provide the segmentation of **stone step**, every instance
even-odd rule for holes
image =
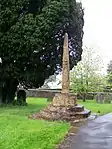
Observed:
[[[68,109],[72,112],[80,112],[84,111],[84,106],[82,105],[78,105],[74,106],[75,107]]]
[[[79,119],[82,118],[87,118],[91,113],[91,111],[87,109],[82,110],[84,111],[78,112],[71,112],[70,115],[71,117],[75,117]]]
[[[81,112],[77,112],[76,115],[77,118],[88,118],[88,117],[91,113],[91,111],[87,109],[83,109],[85,110]]]
[[[78,105],[77,105],[72,108],[74,109],[68,108],[70,109],[66,109],[66,107],[59,107],[49,106],[46,108],[42,110],[38,113],[35,114],[31,117],[34,119],[42,119],[54,121],[55,120],[61,120],[72,121],[84,119],[88,117],[90,114],[92,112],[86,109],[83,108],[85,107]]]

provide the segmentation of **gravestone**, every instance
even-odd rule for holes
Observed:
[[[104,96],[104,103],[111,103],[112,99],[112,93],[105,93]]]
[[[97,93],[97,95],[95,95],[96,102],[102,104],[104,100],[104,93]]]
[[[104,92],[102,93],[97,93],[97,95],[95,95],[95,98],[96,102],[101,104],[104,103],[111,103],[112,101],[112,93],[110,93],[106,92],[108,93]]]

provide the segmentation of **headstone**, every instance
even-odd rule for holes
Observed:
[[[106,92],[108,93],[104,92],[102,93],[97,93],[97,95],[95,97],[97,103],[111,103],[112,99],[112,93],[110,93]]]
[[[111,103],[112,99],[112,93],[105,93],[104,96],[104,103]]]
[[[96,102],[102,104],[104,100],[104,94],[102,93],[97,93],[97,95],[95,95]]]

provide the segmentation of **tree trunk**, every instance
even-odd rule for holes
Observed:
[[[18,81],[13,79],[12,79],[8,81],[10,82],[9,88],[7,85],[8,88],[7,89],[6,101],[8,104],[13,102],[15,98],[15,94],[17,90]]]
[[[83,102],[87,101],[86,100],[86,94],[84,92],[83,97]]]
[[[24,105],[22,106],[27,105],[26,100],[26,91],[24,89],[20,89],[17,93],[17,103],[20,105]]]
[[[16,79],[8,78],[6,79],[5,79],[4,83],[3,81],[1,86],[0,89],[0,95],[1,99],[0,97],[1,103],[6,104],[14,103],[13,102],[15,97],[15,93],[17,89],[18,81]]]
[[[2,103],[2,94],[1,85],[0,88],[0,106]]]

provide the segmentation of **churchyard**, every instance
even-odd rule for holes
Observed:
[[[86,124],[83,122],[88,122],[86,127],[88,131],[87,130],[88,141],[94,129],[97,130],[93,138],[89,141],[91,146],[96,138],[96,134],[100,134],[102,137],[102,132],[108,133],[112,128],[107,126],[112,126],[110,119],[112,116],[112,94],[110,94],[112,91],[112,61],[109,65],[107,72],[107,76],[105,76],[101,73],[102,63],[99,56],[93,49],[86,46],[83,49],[83,44],[84,10],[81,2],[77,2],[76,0],[55,0],[51,1],[47,0],[32,0],[28,1],[24,0],[17,0],[17,3],[13,0],[8,0],[7,3],[3,0],[1,3],[0,34],[0,149],[55,149],[65,138],[65,136],[70,136],[71,130],[75,130],[74,136],[76,132],[76,126],[80,128],[79,122]],[[61,84],[61,90],[58,92],[52,92],[42,91],[37,92],[37,90],[42,88],[46,83],[47,89],[49,88],[47,78],[52,82],[51,76],[54,75],[55,77],[61,73],[62,78],[57,85]],[[104,121],[101,122],[100,128],[103,128],[99,133],[99,124],[100,120],[97,121],[96,117],[90,121],[91,112],[100,117],[110,112],[110,118],[107,114],[107,122],[106,130],[104,127]],[[85,141],[85,133],[82,131],[81,135],[83,139],[75,142],[76,139],[72,139],[80,148],[74,148],[75,145],[71,148],[66,149],[82,149],[80,146],[86,147],[89,143]],[[91,101],[85,95],[90,92],[97,93]],[[77,95],[83,95],[82,101],[81,99],[77,100]],[[27,94],[29,88],[32,92],[31,94]],[[82,148],[84,149],[89,149],[91,148]],[[105,117],[101,119],[105,120]],[[88,127],[89,123],[91,127]],[[97,123],[98,127],[95,127]]]
[[[13,106],[1,107],[0,110],[0,149],[21,149],[19,148],[26,149],[36,149],[34,148],[41,149],[54,149],[58,143],[59,144],[62,141],[64,137],[68,132],[71,127],[70,123],[64,122],[50,122],[42,120],[32,120],[28,118],[32,113],[36,113],[40,111],[42,108],[46,107],[49,103],[46,98],[27,98],[27,100],[28,106],[17,106],[11,107]],[[88,100],[85,102],[79,101],[79,104],[83,104],[86,108],[90,109],[93,113],[97,113],[101,115],[107,113],[112,112],[112,104],[99,104],[95,102],[97,101],[92,100]],[[100,113],[97,112],[100,111]]]
[[[98,115],[106,115],[104,114],[111,113],[112,111],[112,104],[107,103],[101,104],[97,103],[96,100],[86,100],[86,102],[84,102],[81,100],[79,100],[78,103],[84,105],[86,108],[91,110],[93,112],[91,113],[96,113]]]
[[[55,148],[56,144],[58,144],[64,137],[70,128],[70,124],[65,122],[51,122],[40,120],[30,120],[28,117],[33,113],[38,112],[48,104],[47,99],[28,98],[27,100],[28,106],[24,106],[20,107],[21,106],[11,107],[12,106],[5,107],[1,107],[0,110],[0,149],[21,149],[19,148],[26,149],[51,149]]]
[[[50,94],[52,100],[50,102],[47,98],[43,98],[43,96],[47,97],[48,91],[41,91],[37,92],[37,90],[30,90],[31,94],[27,94],[26,93],[24,88],[17,91],[17,99],[19,106],[17,106],[15,101],[15,105],[11,104],[1,104],[0,111],[0,149],[21,149],[19,148],[26,149],[53,149],[57,147],[68,133],[68,136],[71,129],[72,130],[77,123],[82,122],[89,119],[88,118],[92,112],[99,116],[112,112],[111,95],[107,94],[97,93],[95,96],[94,100],[86,100],[88,99],[81,100],[77,100],[77,92],[70,92],[70,73],[69,58],[68,39],[68,35],[66,32],[64,39],[63,51],[62,72],[62,89],[58,92],[49,92],[48,98]],[[31,95],[31,97],[26,99],[26,94],[28,97]],[[22,104],[21,100],[24,102],[28,104],[26,104]],[[42,98],[38,98],[39,96],[38,92]],[[85,92],[83,92],[85,99]],[[18,93],[23,93],[19,95]]]

